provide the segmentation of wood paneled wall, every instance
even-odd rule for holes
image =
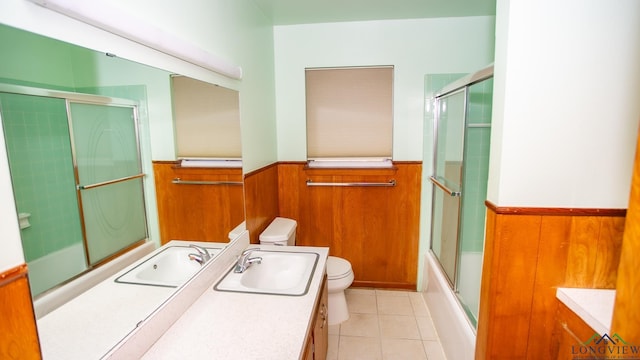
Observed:
[[[330,254],[344,258],[351,262],[355,276],[354,286],[385,287],[415,289],[417,278],[417,260],[418,252],[421,178],[421,163],[405,162],[395,162],[393,169],[310,169],[303,163],[282,163],[278,164],[279,216],[295,219],[298,223],[297,245],[330,247]],[[316,182],[341,183],[366,182],[384,183],[393,180],[397,181],[395,187],[382,187],[307,186],[307,179]]]
[[[597,332],[585,323],[583,320],[565,305],[559,301],[555,327],[552,337],[554,341],[550,348],[551,356],[549,359],[566,360],[581,359],[575,355],[581,355],[583,359],[587,357],[594,360],[606,358],[606,345],[604,341],[599,344],[591,343],[588,345],[593,348],[596,353],[588,354],[580,354],[580,346]]]
[[[165,244],[171,240],[190,240],[220,242],[229,242],[228,233],[244,220],[243,185],[195,185],[173,184],[172,180],[178,178],[184,181],[219,181],[242,182],[242,169],[216,168],[202,168],[180,167],[178,162],[168,161],[153,161],[161,243]]]
[[[279,216],[278,201],[279,194],[278,185],[278,164],[272,164],[245,175],[244,182],[245,191],[246,223],[247,229],[249,230],[251,243],[255,244],[259,243],[259,235],[271,222],[275,217]]]
[[[25,264],[16,268],[8,270],[0,275],[0,359],[41,359],[40,349],[39,345],[35,318],[27,276],[27,268]]]
[[[476,349],[476,359],[548,359],[555,358],[552,353],[552,332],[558,304],[556,294],[556,287],[615,288],[625,219],[625,210],[498,208],[487,202],[486,235]]]
[[[617,333],[626,341],[634,345],[640,345],[640,277],[639,273],[640,265],[640,139],[637,144],[628,212],[624,235],[616,289],[616,297],[612,325],[612,334]]]

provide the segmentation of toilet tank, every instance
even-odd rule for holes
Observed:
[[[259,239],[261,244],[270,245],[283,245],[294,246],[295,244],[297,222],[291,219],[279,217],[276,217],[266,229],[260,234]]]
[[[235,239],[246,230],[246,223],[247,222],[243,221],[233,229],[230,231],[228,235],[229,241],[233,241]]]

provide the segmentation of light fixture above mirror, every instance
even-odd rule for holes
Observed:
[[[140,20],[117,9],[102,1],[94,0],[89,2],[66,0],[28,0],[34,3],[62,14],[154,49],[234,79],[242,79],[242,68],[216,56],[159,28]]]

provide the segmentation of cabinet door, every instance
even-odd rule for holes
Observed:
[[[190,240],[220,242],[227,242],[229,232],[244,220],[244,210],[242,176],[241,169],[193,168],[180,168],[176,162],[153,162],[161,242],[165,244],[171,240]]]
[[[328,347],[328,290],[326,276],[325,278],[321,298],[321,300],[318,307],[313,334],[314,356],[314,360],[326,360]]]
[[[314,358],[313,339],[313,337],[311,333],[307,338],[304,353],[303,360],[313,360]]]
[[[606,342],[598,343],[592,342],[585,345],[585,341],[592,339],[595,335],[597,340],[600,335],[580,318],[571,310],[562,303],[558,303],[557,322],[555,326],[552,346],[550,350],[549,358],[554,358],[558,360],[570,360],[582,357],[592,359],[604,359],[606,352],[605,350]]]

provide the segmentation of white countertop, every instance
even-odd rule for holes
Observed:
[[[98,359],[106,353],[124,337],[136,328],[137,324],[148,316],[175,292],[177,288],[114,283],[114,279],[140,263],[136,262],[103,281],[50,313],[37,320],[38,334],[44,360]],[[226,243],[204,243],[191,241],[187,242],[175,241],[166,245],[183,245],[187,243],[204,244],[209,247],[219,246],[224,247]],[[146,259],[156,254],[159,249],[140,259]]]
[[[326,269],[326,261],[329,249],[317,247],[282,247],[261,245],[262,250],[317,252],[320,256],[308,292],[302,296],[289,296],[224,292],[214,290],[215,281],[158,340],[146,353],[142,359],[152,360],[163,359],[272,359],[276,360],[299,359],[302,354],[307,332],[310,326],[315,305]]]
[[[608,334],[610,331],[615,299],[615,290],[603,289],[564,288],[563,288],[557,288],[556,297],[583,320],[593,329],[600,334]]]

